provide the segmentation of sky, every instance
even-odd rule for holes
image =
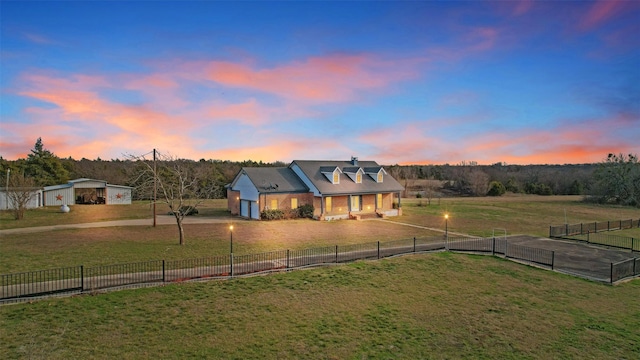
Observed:
[[[640,153],[640,1],[262,1],[2,1],[0,8],[0,157],[11,160],[26,157],[40,136],[45,148],[62,157],[110,160],[145,154],[155,149],[178,158],[243,161],[348,160],[353,156],[383,164],[453,164],[474,161],[480,164],[569,164],[602,162],[609,153]]]

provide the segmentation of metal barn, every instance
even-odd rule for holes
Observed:
[[[81,179],[71,180],[66,184],[44,187],[44,206],[83,204],[104,204],[108,205],[123,204],[131,204],[132,194],[132,187],[109,184],[106,181],[82,178]]]

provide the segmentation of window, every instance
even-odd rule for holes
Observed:
[[[339,174],[336,170],[333,174],[333,182],[334,184],[338,184],[339,182]]]
[[[361,197],[359,196],[351,196],[351,211],[360,211],[361,209]]]
[[[381,194],[377,194],[376,203],[376,207],[380,209],[381,208],[383,208],[383,195]]]
[[[377,175],[377,181],[378,183],[382,183],[383,181],[383,175],[382,171],[379,171]]]
[[[326,197],[325,200],[325,212],[331,212],[332,210],[332,198],[330,197]]]
[[[298,202],[297,198],[291,198],[291,209],[295,209],[298,208]]]
[[[278,209],[278,200],[276,199],[272,199],[270,203],[271,203],[270,208],[272,210]]]
[[[356,183],[362,183],[362,175],[359,171],[356,175]]]

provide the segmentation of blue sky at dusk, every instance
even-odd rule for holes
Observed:
[[[239,2],[71,1],[26,2],[4,1],[0,3],[0,155],[6,159],[24,158],[40,136],[46,148],[61,157],[116,159],[157,149],[181,158],[198,159],[289,161],[296,159],[348,159],[352,156],[385,164],[440,164],[474,160],[479,163],[544,164],[601,162],[609,152],[640,154],[640,1],[505,1],[487,2],[243,1]]]

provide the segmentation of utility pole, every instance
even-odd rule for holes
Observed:
[[[153,174],[154,178],[153,195],[153,227],[156,227],[157,223],[156,216],[156,212],[157,190],[157,177],[156,156],[156,150],[154,147],[153,152]]]
[[[9,208],[9,199],[8,195],[9,189],[8,191],[9,185],[9,180],[10,172],[10,168],[7,168],[6,186],[5,191],[6,210],[10,209]]]

